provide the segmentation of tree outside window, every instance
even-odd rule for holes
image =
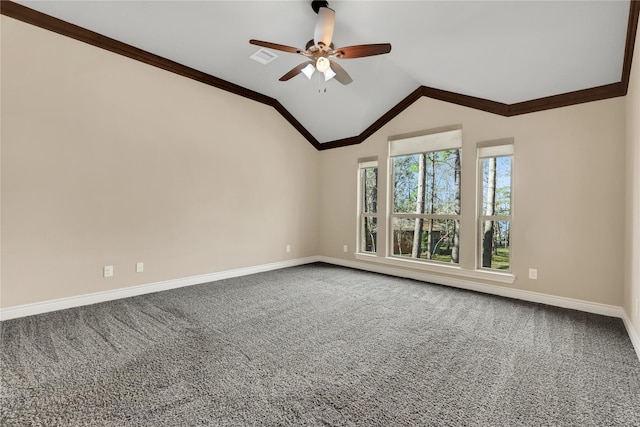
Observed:
[[[367,253],[376,253],[377,249],[377,234],[378,172],[377,161],[370,161],[368,162],[361,162],[359,169],[360,174],[359,178],[360,182],[360,206],[359,229],[359,251]]]
[[[513,144],[485,147],[479,149],[479,165],[481,176],[481,181],[479,188],[481,204],[479,208],[479,227],[480,233],[479,244],[479,264],[481,268],[507,271],[511,271],[511,233],[512,211],[512,178]]]
[[[393,210],[391,215],[392,247],[391,254],[395,256],[457,264],[459,260],[461,150],[457,148],[394,156],[392,161],[393,187]]]

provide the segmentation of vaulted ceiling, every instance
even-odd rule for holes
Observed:
[[[626,94],[639,8],[638,2],[620,1],[368,1],[331,1],[329,5],[336,13],[334,43],[338,46],[388,42],[392,44],[391,54],[358,59],[338,60],[354,79],[352,84],[344,86],[333,80],[325,82],[316,76],[309,80],[301,74],[286,82],[278,81],[279,77],[304,60],[300,55],[276,51],[277,58],[265,65],[248,58],[259,48],[248,43],[251,38],[302,48],[313,35],[316,18],[309,1],[19,1],[15,3],[2,1],[2,13],[210,84],[273,106],[315,146],[320,149],[360,142],[417,99],[428,96],[508,116]]]

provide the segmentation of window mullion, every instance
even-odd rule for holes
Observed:
[[[482,215],[478,218],[482,220],[495,221],[509,221],[511,220],[511,216],[494,216],[496,215],[490,216]]]
[[[433,214],[429,214],[407,213],[392,213],[391,216],[392,217],[404,219],[412,219],[416,218],[429,219],[456,220],[460,219],[460,215],[453,215]]]

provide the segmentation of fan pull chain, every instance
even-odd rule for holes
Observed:
[[[318,73],[318,93],[325,93],[327,92],[326,87],[326,81],[324,82],[325,84],[324,90],[322,90],[322,83],[324,80],[323,76],[324,77],[323,73]]]

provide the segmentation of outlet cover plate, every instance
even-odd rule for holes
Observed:
[[[103,277],[107,278],[108,277],[112,277],[113,275],[113,267],[112,265],[108,265],[103,267]]]

